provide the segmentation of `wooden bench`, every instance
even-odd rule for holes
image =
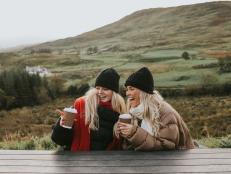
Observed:
[[[158,174],[167,173],[231,173],[231,148],[229,149],[196,149],[184,151],[162,151],[146,152],[124,151],[102,151],[80,152],[75,153],[59,151],[59,152],[52,151],[4,150],[0,150],[0,173],[8,173],[12,174],[17,173],[90,173],[160,173]]]

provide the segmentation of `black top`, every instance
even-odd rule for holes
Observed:
[[[119,113],[103,107],[102,106],[98,106],[97,111],[99,118],[99,129],[97,130],[90,130],[90,150],[105,150],[110,143],[112,142],[113,138],[113,127],[114,125],[118,120]],[[54,142],[59,145],[64,146],[64,149],[69,150],[70,150],[73,138],[73,129],[71,129],[63,128],[60,124],[60,118],[55,125],[53,129],[51,137]]]

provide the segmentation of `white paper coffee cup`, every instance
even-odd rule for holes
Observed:
[[[68,129],[72,128],[72,126],[76,117],[77,112],[78,113],[76,109],[72,107],[67,107],[63,109],[64,113],[62,116],[63,119],[65,119],[65,124],[62,125],[63,127],[68,128],[70,128]]]
[[[121,122],[130,124],[131,122],[132,116],[129,114],[121,114],[119,117],[119,121]]]

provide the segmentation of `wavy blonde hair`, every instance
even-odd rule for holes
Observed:
[[[153,93],[155,94],[151,94],[141,91],[143,90],[136,89],[140,91],[140,104],[142,103],[144,107],[143,118],[144,119],[148,121],[152,127],[152,131],[155,137],[156,135],[157,137],[159,130],[160,125],[159,121],[160,115],[159,116],[159,111],[161,107],[161,101],[165,100],[163,98],[158,91],[154,90]],[[128,101],[127,109],[129,110],[131,106],[130,105]]]
[[[93,130],[98,130],[99,126],[99,117],[97,113],[97,108],[99,101],[97,94],[97,90],[94,88],[92,88],[86,93],[85,98],[85,123],[88,124],[89,124],[89,128]],[[126,113],[126,107],[124,99],[117,93],[113,91],[111,92],[113,92],[111,101],[112,107],[113,110],[121,114],[122,113]]]

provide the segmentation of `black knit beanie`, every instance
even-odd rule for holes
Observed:
[[[138,71],[134,73],[129,76],[125,83],[125,86],[132,86],[137,88],[147,93],[152,94],[153,94],[154,86],[154,82],[153,77],[149,69],[145,67],[142,68],[138,70]]]
[[[100,73],[97,77],[95,82],[95,86],[101,86],[112,90],[118,93],[119,89],[119,81],[120,77],[118,73],[112,68],[108,68],[104,70],[100,72]]]

